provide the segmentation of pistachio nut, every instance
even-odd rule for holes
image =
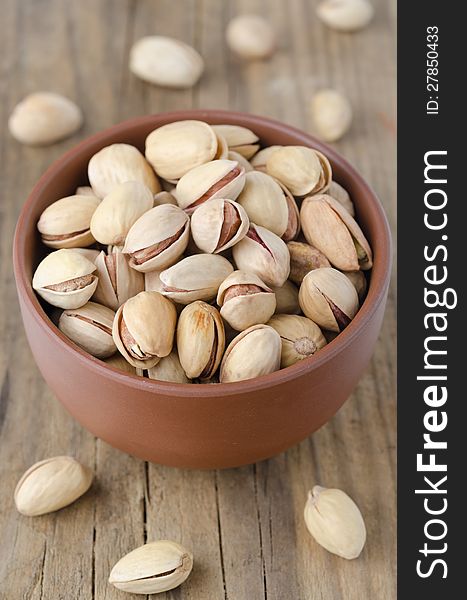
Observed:
[[[167,203],[153,208],[141,216],[134,224],[129,231],[124,245],[123,252],[128,255],[130,266],[138,271],[145,272],[163,269],[173,264],[183,253],[188,243],[190,222],[188,216],[178,207]]]
[[[32,284],[36,292],[51,305],[64,309],[81,307],[91,298],[97,286],[98,280],[94,273],[96,269],[95,265],[83,255],[70,249],[60,249],[46,256],[39,264],[34,274]]]
[[[224,124],[212,126],[215,132],[223,137],[227,144],[229,150],[236,152],[248,160],[259,150],[259,139],[257,135],[249,129],[243,126]]]
[[[271,326],[259,324],[248,328],[236,336],[226,349],[220,368],[220,383],[225,383],[245,380],[261,376],[279,370],[281,358],[281,339],[279,335]]]
[[[352,271],[344,272],[344,275],[351,281],[355,288],[359,299],[360,303],[362,303],[365,297],[367,289],[367,281],[365,275],[363,271],[359,270],[360,271]]]
[[[236,200],[245,210],[251,222],[268,229],[280,237],[284,234],[288,226],[289,211],[287,201],[283,191],[277,182],[271,177],[265,173],[260,171],[252,171],[245,174],[245,183],[242,191]]]
[[[217,152],[218,142],[216,135],[211,126],[204,122],[195,120],[187,120],[166,124],[154,130],[146,139],[146,158],[159,176],[167,180],[178,180],[189,171],[203,164],[213,160]]]
[[[311,116],[316,132],[321,139],[327,142],[333,142],[338,140],[343,137],[350,127],[352,120],[352,107],[348,99],[336,90],[328,89],[322,89],[313,96],[311,103]]]
[[[211,254],[198,254],[186,258],[160,273],[160,280],[162,284],[161,293],[176,302],[185,305],[198,300],[211,300],[215,298],[220,285],[233,270],[231,263],[222,256]]]
[[[177,202],[175,198],[170,192],[166,191],[161,191],[154,195],[154,207],[157,206],[161,206],[159,205],[166,204],[177,205]]]
[[[136,368],[132,365],[120,354],[116,353],[110,357],[105,360],[106,364],[111,367],[125,372],[129,374],[136,375]]]
[[[177,328],[177,345],[180,362],[186,374],[190,378],[210,379],[217,370],[221,361],[225,346],[225,336],[224,327],[221,316],[216,308],[201,301],[196,301],[185,307],[180,315]]]
[[[277,150],[283,147],[279,145],[273,145],[264,148],[260,150],[251,158],[250,163],[252,167],[256,170],[267,172],[267,168],[266,167],[268,158]]]
[[[288,279],[282,286],[273,288],[276,298],[276,307],[275,314],[299,314],[301,311],[298,299],[299,291],[297,287]]]
[[[319,195],[304,199],[300,213],[302,229],[306,240],[324,253],[332,265],[344,271],[369,270],[372,266],[372,251],[362,231],[357,223],[344,207],[333,198],[327,195]]]
[[[139,181],[128,181],[115,185],[112,189],[103,199],[97,207],[92,217],[90,226],[92,234],[96,240],[102,244],[120,245],[124,243],[127,234],[131,227],[142,215],[153,207],[153,195],[149,188]]]
[[[93,299],[97,302],[116,311],[127,300],[145,289],[144,277],[141,273],[131,268],[127,258],[122,252],[114,251],[108,254],[102,251],[95,260],[95,264],[97,269],[98,283]]]
[[[15,139],[24,144],[34,146],[51,144],[70,136],[80,128],[83,121],[82,112],[76,104],[62,95],[50,92],[36,92],[25,97],[14,109],[8,121],[8,126],[11,134]]]
[[[326,340],[318,325],[308,318],[300,316],[288,314],[273,315],[273,317],[266,323],[278,332],[281,338],[282,347],[281,352],[281,368],[285,368],[313,355],[319,350],[327,344]]]
[[[315,269],[323,267],[331,267],[330,263],[324,254],[316,248],[306,243],[293,241],[287,244],[290,255],[290,272],[289,279],[298,285],[300,285],[303,279],[308,272]]]
[[[231,327],[239,332],[257,324],[266,323],[274,313],[276,306],[276,300],[274,292],[256,275],[238,270],[230,274],[221,284],[217,296],[217,304],[221,307],[220,314]]]
[[[106,358],[114,354],[117,350],[112,337],[112,327],[115,314],[113,310],[102,305],[92,302],[88,302],[83,306],[76,309],[69,309],[62,312],[59,321],[59,328],[64,334],[81,348],[93,356],[100,358]]]
[[[304,196],[308,194],[314,194],[324,190],[329,173],[327,171],[329,163],[323,163],[323,155],[318,154],[315,150],[304,146],[284,146],[271,153],[267,159],[266,165],[267,173],[277,179],[295,196]],[[326,168],[326,172],[322,169]]]
[[[261,16],[252,14],[243,14],[235,17],[231,19],[226,30],[226,40],[230,49],[241,58],[248,60],[262,59],[271,56],[275,49],[276,45],[276,36],[274,30],[269,22]]]
[[[290,269],[290,256],[286,245],[280,237],[263,227],[251,223],[249,231],[244,238],[233,247],[233,257],[238,269],[258,275],[267,285],[278,287],[282,286],[288,277]]]
[[[129,181],[138,181],[144,184],[154,194],[160,191],[160,184],[150,165],[145,158],[137,148],[131,145],[122,143],[117,143],[105,147],[93,155],[88,164],[88,176],[90,184],[95,193],[99,198],[103,198],[110,193],[115,185]]]
[[[117,588],[126,592],[137,594],[154,594],[168,591],[182,584],[188,578],[193,566],[193,555],[177,543],[167,540],[158,540],[158,541],[145,544],[132,551],[119,560],[112,569],[108,581]]]
[[[228,160],[215,160],[196,167],[184,175],[178,182],[176,188],[175,195],[179,206],[188,213],[192,212],[203,203],[212,198],[228,198],[232,200],[236,199],[242,190],[245,183],[245,171],[237,162]]]
[[[78,186],[75,191],[75,195],[84,196],[96,196],[96,195],[93,189],[89,186]]]
[[[73,458],[68,456],[57,456],[36,463],[25,472],[17,484],[14,494],[16,508],[22,514],[28,516],[40,516],[58,510],[74,502],[88,490],[92,482],[93,476],[91,471]]]
[[[308,530],[315,540],[328,551],[341,557],[349,560],[357,558],[362,552],[366,539],[366,527],[359,508],[351,498],[342,490],[318,486],[314,486],[313,490],[309,492],[304,512],[305,522]]]
[[[100,201],[96,196],[83,196],[73,195],[57,200],[46,208],[42,213],[37,224],[37,228],[41,235],[42,242],[52,248],[72,248],[92,245],[95,241],[90,229],[90,224],[93,215],[99,205]]]
[[[332,197],[336,200],[348,211],[351,216],[355,218],[355,209],[352,201],[348,192],[339,184],[335,181],[331,181],[328,189],[326,193]]]
[[[288,242],[297,238],[300,232],[300,219],[299,210],[295,199],[289,190],[279,181],[275,179],[280,187],[284,195],[285,200],[286,200],[288,215],[287,227],[282,236],[283,241]]]
[[[326,155],[317,150],[314,150],[320,162],[321,167],[321,171],[320,178],[318,184],[312,193],[315,194],[327,192],[328,189],[332,180],[332,168],[329,160]]]
[[[126,301],[118,310],[115,316],[112,333],[116,345],[119,351],[130,364],[137,368],[149,369],[156,365],[162,357],[167,356],[171,352],[174,338],[176,321],[176,311],[174,305],[166,298],[157,292],[149,292],[143,291]]]
[[[245,172],[248,172],[253,170],[253,168],[249,161],[243,156],[237,152],[232,150],[229,150],[227,156],[228,159],[232,161],[236,161],[240,166],[244,168]]]
[[[131,72],[142,80],[159,86],[173,88],[189,88],[196,84],[204,69],[204,61],[200,54],[192,47],[181,41],[170,37],[153,35],[144,37],[135,42],[130,51],[129,67]]]
[[[342,331],[350,322],[358,311],[359,305],[356,289],[345,275],[335,269],[326,267],[310,271],[303,279],[299,292],[299,303],[304,314],[324,329],[334,331]]]
[[[218,132],[214,132],[216,133],[217,143],[217,150],[215,155],[214,160],[224,159],[228,159],[228,156],[229,150],[226,139]]]
[[[177,351],[173,350],[169,355],[163,358],[152,368],[147,370],[148,378],[155,380],[179,383],[191,383],[191,380],[187,376],[180,362]]]
[[[204,252],[217,254],[233,246],[245,236],[249,228],[249,221],[247,213],[241,205],[234,201],[226,199],[214,198],[202,204],[193,214],[191,220],[191,233],[194,241],[197,247]]]
[[[367,26],[373,18],[374,12],[372,4],[367,0],[325,0],[317,6],[317,14],[321,21],[330,28],[338,31],[353,32],[363,28]]]

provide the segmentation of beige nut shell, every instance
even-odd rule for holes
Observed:
[[[113,320],[115,315],[114,311],[102,305],[92,302],[87,302],[85,305],[77,309],[69,309],[62,312],[59,321],[59,329],[70,339],[80,347],[91,355],[102,359],[107,358],[114,354],[117,350],[116,346],[112,337],[112,330]]]

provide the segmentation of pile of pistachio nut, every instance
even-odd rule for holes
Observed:
[[[321,152],[305,146],[262,146],[256,133],[238,125],[210,125],[202,121],[190,120],[167,124],[152,131],[145,140],[145,156],[134,146],[119,142],[103,148],[88,161],[88,183],[72,195],[55,201],[41,214],[37,226],[44,244],[52,250],[37,267],[33,277],[33,289],[50,305],[63,309],[58,320],[59,329],[78,346],[117,369],[158,380],[185,383],[226,383],[262,376],[311,357],[351,322],[365,296],[367,281],[363,272],[372,268],[372,250],[355,219],[353,204],[346,190],[332,180],[331,164]]]

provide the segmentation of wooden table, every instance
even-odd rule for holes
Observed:
[[[180,588],[158,598],[204,600],[389,600],[395,598],[395,293],[391,290],[385,323],[371,364],[351,399],[330,423],[298,446],[273,459],[245,468],[214,472],[182,471],[142,462],[109,447],[76,424],[53,397],[38,372],[26,342],[17,305],[11,262],[11,241],[18,212],[31,187],[48,165],[81,138],[131,116],[190,107],[219,107],[264,114],[309,130],[308,104],[313,92],[324,85],[339,88],[349,96],[356,111],[352,130],[336,147],[363,173],[379,195],[393,226],[395,219],[395,0],[374,0],[376,15],[371,27],[357,34],[338,34],[323,27],[314,16],[315,0],[1,0],[0,61],[0,94],[1,294],[0,329],[3,343],[0,358],[0,599],[5,600],[102,600],[134,598],[107,585],[108,573],[117,559],[146,540],[172,538],[192,549],[196,563],[190,579]],[[13,504],[14,486],[24,470],[39,459],[69,453],[95,469],[95,482],[90,492],[75,504],[53,515],[32,519],[18,515]],[[343,488],[359,503],[366,521],[369,539],[360,559],[348,562],[324,551],[308,534],[302,517],[307,490],[316,483]],[[129,48],[135,39],[153,33],[172,35],[193,44],[206,58],[207,70],[199,86],[187,91],[167,91],[137,81],[127,70]],[[41,89],[58,91],[76,100],[86,115],[85,127],[72,139],[41,150],[21,146],[8,135],[7,118],[13,107],[26,93]],[[225,49],[224,30],[229,17],[242,12],[258,12],[273,21],[280,37],[280,48],[270,62],[243,65]]]

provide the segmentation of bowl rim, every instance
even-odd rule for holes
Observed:
[[[280,385],[314,371],[327,361],[332,359],[349,347],[371,320],[386,296],[390,280],[392,260],[392,243],[389,225],[383,208],[377,196],[360,174],[334,149],[310,135],[292,126],[268,117],[241,112],[216,109],[192,109],[157,113],[129,119],[88,137],[69,150],[51,164],[32,189],[19,214],[13,242],[13,262],[18,294],[25,306],[44,333],[67,352],[72,352],[77,360],[100,376],[108,378],[119,384],[160,395],[188,398],[212,398],[216,396],[230,396],[242,393],[251,393],[261,389]],[[126,133],[132,128],[154,122],[156,128],[168,122],[187,119],[214,120],[252,128],[258,125],[295,137],[304,145],[315,148],[324,153],[364,191],[370,199],[372,218],[379,222],[380,228],[372,273],[372,281],[363,304],[352,321],[342,332],[315,355],[284,369],[252,379],[237,382],[208,385],[198,385],[159,381],[127,373],[111,366],[87,353],[72,342],[53,323],[42,307],[26,275],[26,265],[24,248],[26,237],[25,230],[31,218],[31,209],[45,186],[49,184],[56,174],[80,153],[96,143],[105,143],[107,138]]]

